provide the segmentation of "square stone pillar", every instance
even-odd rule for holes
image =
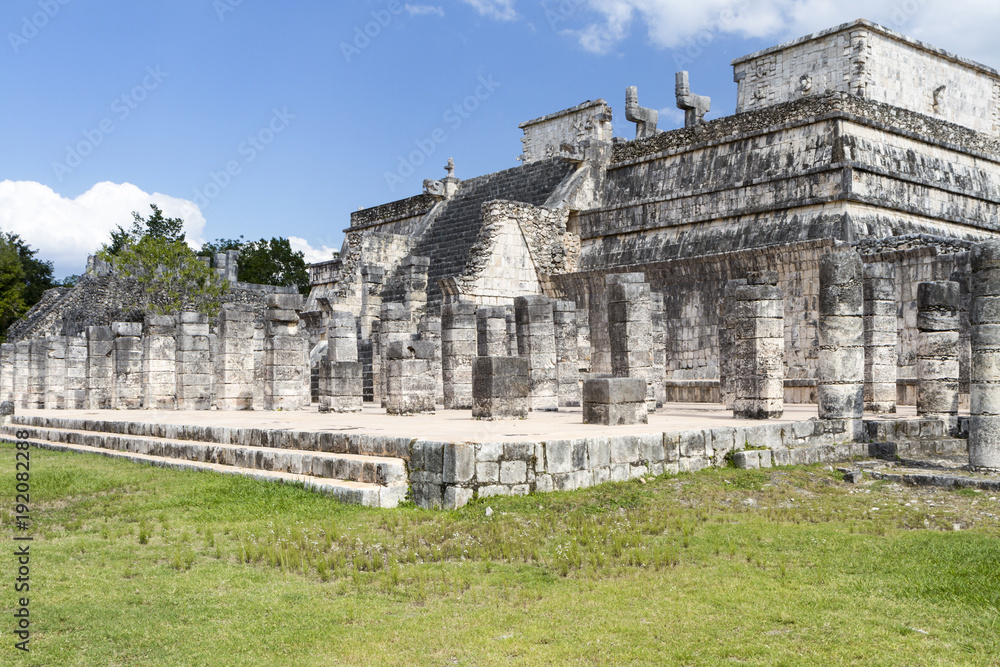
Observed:
[[[666,397],[666,331],[664,317],[664,295],[659,292],[651,292],[652,357],[652,380],[657,407],[662,407]]]
[[[427,278],[430,259],[426,257],[408,255],[404,257],[400,265],[402,276],[403,298],[403,305],[411,314],[415,322],[419,321],[426,313],[427,295]]]
[[[363,394],[362,366],[358,361],[357,323],[353,313],[346,311],[331,311],[327,319],[327,352],[320,361],[319,378],[319,412],[356,412],[362,410]]]
[[[8,343],[0,344],[0,389],[0,401],[11,401],[17,406],[18,402],[15,389],[15,370],[16,344]]]
[[[818,387],[819,418],[858,420],[851,433],[859,436],[864,404],[863,394],[864,380],[863,266],[859,255],[851,249],[826,253],[820,260]]]
[[[625,273],[606,275],[608,322],[612,374],[616,377],[631,377],[642,378],[647,381],[647,408],[654,413],[656,408],[656,397],[653,385],[651,296],[650,287],[642,273]]]
[[[27,408],[29,399],[29,378],[31,370],[30,365],[30,341],[24,340],[16,343],[15,348],[14,378],[13,381],[16,408]]]
[[[582,393],[583,407],[583,420],[584,424],[615,425],[644,424],[648,422],[647,396],[648,388],[643,378],[597,378],[584,380]]]
[[[44,341],[46,346],[45,375],[45,408],[50,410],[59,409],[65,409],[66,371],[66,340],[64,335],[51,335],[45,337]]]
[[[733,409],[735,418],[750,419],[778,419],[783,415],[784,375],[785,358],[784,349],[784,303],[782,291],[777,287],[778,275],[776,271],[759,271],[748,274],[747,284],[736,288],[734,296],[734,349],[737,365],[733,385],[735,392]]]
[[[578,351],[579,369],[591,370],[591,357],[592,353],[590,324],[588,308],[584,307],[577,310]]]
[[[925,416],[954,417],[958,414],[959,400],[959,305],[960,287],[957,282],[947,281],[918,283],[917,350],[917,414]]]
[[[425,414],[435,412],[435,397],[436,385],[433,365],[434,353],[433,344],[421,341],[409,341],[397,340],[389,343],[386,352],[386,414],[395,415]]]
[[[359,322],[360,334],[362,341],[371,338],[373,334],[372,329],[373,323],[379,320],[382,301],[381,295],[385,276],[384,269],[374,266],[366,265],[361,267],[362,281],[362,301]]]
[[[970,317],[972,327],[970,381],[970,418],[968,444],[970,466],[975,470],[1000,472],[1000,241],[988,241],[973,247],[971,255],[972,278],[971,283],[972,300]]]
[[[116,337],[110,326],[89,326],[86,331],[87,343],[87,408],[92,410],[99,409],[110,409],[114,406],[113,391],[114,380],[115,342]]]
[[[309,364],[306,360],[307,342],[299,333],[298,326],[303,299],[300,294],[270,294],[267,298],[264,347],[265,361],[264,410],[297,410],[305,406],[305,391],[310,373]]]
[[[65,408],[70,409],[84,409],[88,408],[87,399],[87,361],[88,357],[87,340],[83,333],[66,337],[66,375]]]
[[[475,303],[464,301],[454,301],[441,304],[442,333],[442,366],[444,409],[472,409],[472,364],[477,355],[476,308]]]
[[[518,296],[515,300],[515,315],[517,326],[518,354],[527,359],[529,367],[530,390],[530,409],[536,411],[556,411],[558,407],[558,396],[557,359],[552,301],[543,295]]]
[[[719,307],[719,328],[718,332],[719,342],[719,372],[721,401],[725,404],[727,409],[733,409],[735,402],[735,379],[740,367],[739,360],[735,348],[736,334],[735,295],[738,287],[748,284],[746,279],[727,280]]]
[[[176,338],[177,318],[171,315],[146,315],[143,342],[143,373],[144,405],[147,409],[172,410],[177,408],[177,349]]]
[[[507,327],[508,345],[508,356],[514,357],[518,356],[517,333],[517,325],[514,307],[511,305],[505,307],[505,318]]]
[[[208,315],[184,310],[180,315],[176,338],[177,382],[176,388],[177,408],[181,410],[211,410],[213,363],[209,335]]]
[[[579,346],[577,324],[577,311],[575,301],[553,301],[553,319],[555,336],[557,361],[558,401],[559,407],[577,407],[581,405],[581,395],[579,365]]]
[[[494,357],[509,356],[509,340],[507,328],[506,309],[501,306],[479,307],[476,314],[477,330],[477,351],[479,357]]]
[[[386,357],[390,344],[394,342],[409,342],[415,338],[416,327],[410,311],[401,303],[382,303],[380,312],[379,331],[379,356],[376,360],[379,382],[378,394],[381,398],[380,404],[386,408]]]
[[[46,364],[48,353],[47,343],[44,338],[38,338],[28,341],[28,357],[26,387],[26,400],[25,407],[33,409],[43,409],[45,405]]]
[[[218,410],[253,410],[254,378],[254,353],[253,346],[255,327],[255,314],[253,308],[247,305],[235,303],[224,304],[219,316],[218,332],[218,358],[217,397],[216,402]]]
[[[443,389],[442,367],[441,318],[435,315],[424,314],[418,325],[418,340],[430,343],[434,346],[434,371],[436,388],[435,393],[435,402],[442,404],[444,400]]]
[[[896,412],[898,355],[897,351],[898,337],[895,280],[895,265],[891,263],[873,263],[864,265],[864,333],[865,355],[864,396],[865,410],[877,414],[890,414]]]
[[[114,345],[114,374],[112,390],[112,408],[117,409],[140,409],[142,405],[142,323],[132,322],[115,322],[110,326],[115,336]]]
[[[475,359],[473,367],[473,403],[472,416],[476,419],[498,420],[503,419],[527,419],[529,408],[529,368],[527,359],[522,357],[510,357],[505,354],[497,356],[480,356]]]

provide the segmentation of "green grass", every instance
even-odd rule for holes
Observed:
[[[456,512],[370,510],[343,505],[302,489],[217,475],[169,471],[96,457],[32,450],[32,654],[14,651],[12,582],[0,580],[0,664],[79,665],[665,664],[670,665],[999,665],[1000,658],[1000,503],[988,494],[902,488],[882,483],[851,486],[821,467],[759,471],[720,470],[520,498],[482,500]],[[11,496],[0,507],[13,507],[13,445],[1,443],[0,491]],[[5,508],[0,515],[9,536],[13,514]],[[12,559],[6,558],[0,573],[12,581]]]

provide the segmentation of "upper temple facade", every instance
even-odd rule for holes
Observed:
[[[1000,227],[1000,73],[862,19],[734,60],[733,67],[738,90],[736,114],[705,122],[710,99],[692,93],[686,73],[677,74],[677,105],[686,111],[686,128],[658,131],[655,110],[642,108],[635,88],[626,92],[626,118],[636,124],[636,140],[612,138],[612,109],[600,98],[523,123],[523,164],[504,171],[463,180],[453,177],[425,181],[423,194],[353,213],[340,258],[311,267],[313,290],[306,309],[349,309],[360,317],[363,338],[382,301],[406,301],[414,264],[427,263],[426,309],[435,309],[445,299],[464,299],[483,305],[509,305],[516,296],[535,292],[573,301],[600,323],[606,273],[640,271],[665,299],[668,379],[705,380],[717,377],[718,307],[725,282],[754,270],[777,270],[786,299],[786,380],[815,378],[817,257],[835,244],[854,244],[864,257],[896,262],[900,269],[897,288],[904,298],[920,280],[953,278],[967,271],[969,243],[996,236]],[[912,377],[913,313],[900,312],[900,378]],[[607,372],[605,326],[592,327],[593,372]]]

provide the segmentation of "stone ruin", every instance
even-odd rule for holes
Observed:
[[[601,98],[520,124],[524,154],[518,167],[462,180],[450,159],[444,179],[427,179],[420,195],[353,212],[339,258],[310,266],[311,295],[260,293],[209,318],[195,314],[79,324],[79,312],[63,293],[46,298],[0,350],[0,394],[23,408],[298,409],[351,413],[373,405],[401,415],[460,409],[482,419],[524,418],[533,412],[581,409],[583,422],[601,424],[643,423],[666,402],[724,403],[736,417],[766,421],[781,417],[786,404],[816,403],[820,425],[794,436],[861,443],[866,436],[865,412],[891,416],[899,405],[914,405],[936,433],[966,438],[973,468],[1000,470],[1000,194],[1000,73],[861,19],[734,60],[737,113],[710,120],[710,99],[692,93],[687,72],[676,73],[674,98],[685,114],[684,128],[664,131],[654,108],[640,107],[636,87],[626,88],[626,119],[636,125],[634,141],[612,136],[612,108]],[[463,465],[447,447],[433,456],[410,449],[413,493],[428,504],[462,504],[475,490],[571,488],[581,468],[562,468],[563,454],[553,451],[538,472],[520,470],[533,455],[487,453]],[[717,462],[720,450],[701,438],[646,453],[643,466],[611,458],[590,483],[676,466],[691,457]],[[739,453],[746,465],[771,465],[786,455]],[[605,460],[600,448],[569,454],[571,461]],[[234,271],[236,258],[217,258],[218,271]],[[644,98],[663,104],[663,92],[644,91]]]

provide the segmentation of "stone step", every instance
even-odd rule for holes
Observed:
[[[13,438],[17,432],[28,432],[29,439],[69,445],[78,445],[98,449],[240,468],[382,485],[407,484],[406,462],[398,458],[244,446],[121,434],[74,429],[18,425],[6,425],[0,428],[0,432]]]
[[[307,489],[329,495],[342,502],[377,508],[394,508],[406,498],[409,488],[406,483],[385,486],[371,483],[320,478],[314,476],[275,471],[269,471],[205,462],[177,460],[173,458],[110,450],[91,446],[55,442],[29,437],[26,442],[43,449],[102,455],[165,468],[188,471],[204,471],[245,476],[262,481],[301,484]]]
[[[206,443],[330,453],[364,455],[408,459],[412,437],[372,437],[359,433],[320,431],[302,431],[288,428],[274,429],[174,424],[173,423],[69,418],[54,413],[45,415],[14,415],[9,419],[15,425],[74,430]]]

